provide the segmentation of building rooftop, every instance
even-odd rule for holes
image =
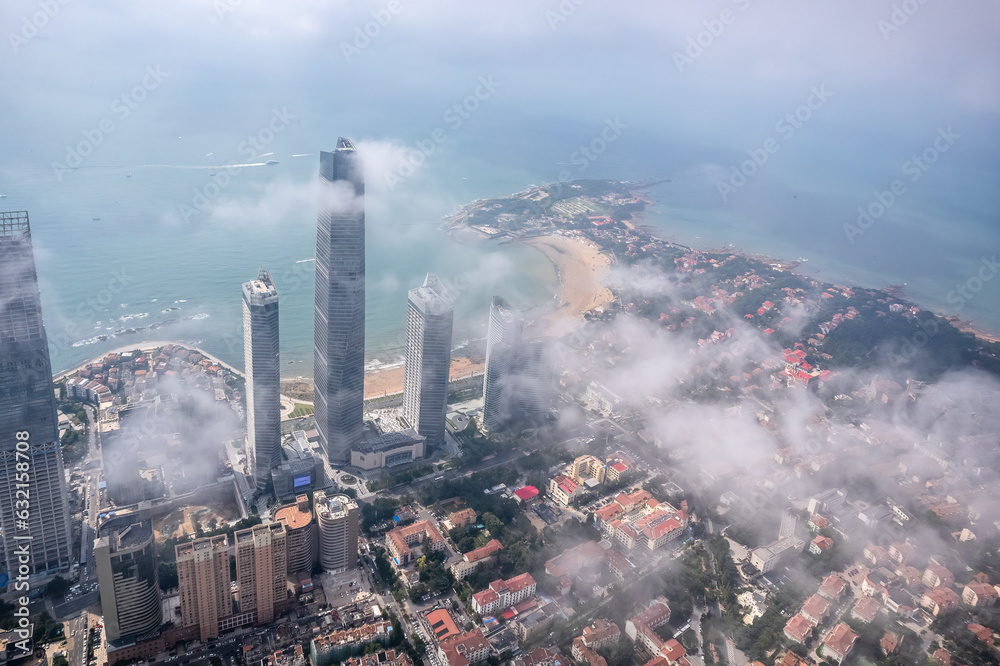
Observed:
[[[281,508],[275,511],[274,516],[275,522],[280,522],[285,524],[288,529],[294,530],[303,528],[309,525],[312,521],[312,513],[309,509],[309,501],[307,495],[298,495],[295,503]]]

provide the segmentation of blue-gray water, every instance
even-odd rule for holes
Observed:
[[[195,341],[235,366],[242,366],[240,286],[262,263],[272,271],[281,297],[283,359],[287,376],[311,374],[315,196],[308,186],[315,178],[319,150],[333,148],[339,133],[362,143],[376,169],[368,188],[368,361],[392,362],[400,354],[406,292],[432,270],[459,286],[455,342],[482,334],[490,295],[500,293],[521,307],[553,297],[552,268],[531,248],[455,242],[438,229],[443,216],[475,198],[499,196],[560,178],[672,179],[652,189],[659,203],[645,218],[668,236],[697,247],[727,245],[789,259],[804,257],[801,269],[825,280],[873,286],[905,283],[911,299],[1000,334],[1000,280],[988,263],[1000,245],[1000,88],[995,67],[1000,9],[979,1],[974,12],[927,2],[899,33],[883,35],[876,26],[892,8],[865,0],[795,6],[748,2],[622,7],[610,3],[500,2],[488,10],[464,2],[400,3],[401,9],[358,54],[343,50],[386,4],[379,2],[276,5],[249,0],[218,3],[182,2],[163,5],[61,3],[43,27],[0,59],[7,95],[0,120],[0,209],[30,212],[54,369],[66,369],[112,348],[151,338]],[[907,190],[852,243],[843,227],[898,178]],[[692,61],[679,68],[675,55],[725,7],[737,18]],[[772,138],[772,151],[747,182],[722,200],[717,183]],[[3,34],[20,34],[40,9],[36,1],[14,0],[0,8]],[[904,163],[928,149],[947,128],[958,137],[913,181]],[[418,144],[427,155],[415,174],[389,188],[383,174]],[[84,344],[100,334],[171,318],[182,321],[156,330]],[[216,193],[210,182],[226,165],[270,160],[277,165],[245,167]],[[791,133],[781,120],[803,108],[817,89],[830,92]],[[82,145],[81,168],[64,173],[52,167]],[[184,218],[199,200],[196,190],[210,199],[204,209]],[[593,157],[581,157],[585,144],[600,148]],[[959,298],[958,285],[979,289]]]

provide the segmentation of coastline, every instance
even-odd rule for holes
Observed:
[[[604,286],[604,281],[610,270],[611,261],[596,243],[584,238],[562,235],[550,234],[515,240],[535,249],[549,260],[555,269],[557,280],[557,296],[559,303],[554,310],[543,315],[539,335],[543,337],[557,337],[576,330],[584,323],[583,314],[601,309],[613,301],[614,297],[610,289]]]

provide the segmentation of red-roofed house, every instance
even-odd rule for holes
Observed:
[[[784,627],[784,634],[788,639],[804,645],[812,630],[815,625],[801,614],[797,614],[790,618]]]
[[[924,585],[930,588],[939,587],[951,587],[954,583],[954,576],[950,570],[943,566],[937,565],[929,565],[924,572],[923,581]]]
[[[818,594],[834,601],[838,601],[846,591],[848,586],[847,582],[835,574],[829,574],[823,581],[818,590]]]
[[[831,602],[818,594],[814,594],[806,600],[801,609],[801,615],[815,624],[820,624],[830,610]]]
[[[958,607],[960,599],[957,593],[951,589],[946,587],[937,587],[925,592],[921,600],[921,605],[936,616],[941,612],[945,612]]]
[[[881,609],[881,604],[875,599],[871,597],[863,597],[855,603],[851,613],[852,617],[867,623],[873,622]]]
[[[830,658],[840,664],[850,653],[859,637],[846,623],[841,622],[828,632],[823,640],[823,657]]]
[[[832,548],[834,542],[832,539],[821,535],[817,535],[810,544],[809,551],[811,554],[818,555]]]
[[[993,645],[993,632],[988,628],[980,624],[974,623],[969,623],[966,628],[975,635],[981,641],[991,646]]]
[[[977,607],[992,606],[996,604],[998,598],[998,594],[995,587],[985,583],[971,582],[964,587],[962,595],[962,601],[969,606]]]

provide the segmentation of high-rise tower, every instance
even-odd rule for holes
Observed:
[[[361,163],[353,144],[347,139],[339,138],[335,151],[320,153],[320,180],[321,188],[317,230],[317,244],[315,268],[314,381],[315,418],[322,448],[332,464],[349,463],[351,448],[360,442],[363,428],[365,324],[365,235],[364,182]]]
[[[224,534],[211,537],[205,537],[175,546],[181,614],[181,626],[186,627],[198,625],[201,640],[218,637],[219,633],[219,620],[234,615],[230,588],[231,580],[228,539]]]
[[[445,422],[451,354],[454,302],[453,296],[437,276],[428,273],[422,286],[409,291],[408,296],[403,407],[403,416],[419,434],[425,437],[428,447],[439,447],[444,444]]]
[[[483,428],[484,432],[492,432],[501,428],[512,418],[514,409],[513,378],[519,369],[523,337],[523,318],[506,300],[499,296],[494,296],[490,311],[487,338],[484,390]]]
[[[69,568],[71,553],[71,534],[62,457],[58,437],[57,416],[47,338],[42,318],[40,297],[27,212],[0,212],[0,522],[8,571],[13,579],[24,561],[15,548],[27,545],[29,574],[42,574]]]
[[[159,628],[162,623],[162,615],[158,574],[155,558],[154,537],[151,520],[137,520],[132,524],[124,526],[104,525],[100,531],[100,537],[94,542],[94,554],[100,590],[101,606],[105,621],[108,642],[134,640]]]
[[[325,491],[317,491],[313,497],[319,532],[319,562],[326,571],[340,571],[357,568],[358,555],[359,513],[358,504],[346,495],[327,495]]]
[[[281,463],[279,330],[278,294],[268,271],[261,267],[257,278],[242,284],[243,303],[246,411],[247,423],[246,453],[250,472],[258,488],[266,487],[270,480],[270,470]]]

